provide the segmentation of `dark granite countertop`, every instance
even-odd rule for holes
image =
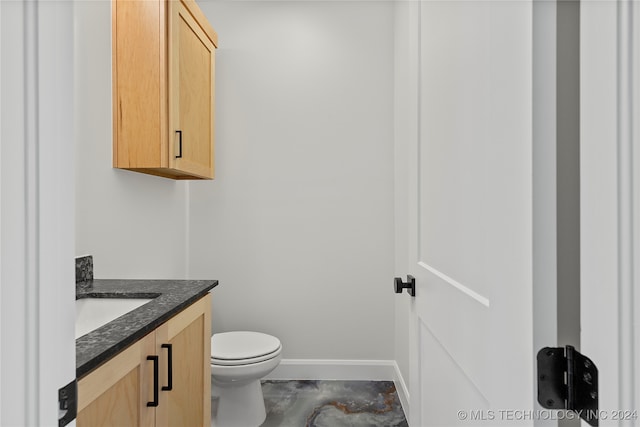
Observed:
[[[76,377],[79,379],[155,329],[163,323],[203,296],[219,283],[215,280],[117,280],[95,279],[76,283],[76,299],[88,297],[97,298],[154,298],[150,302],[81,337],[76,340]]]

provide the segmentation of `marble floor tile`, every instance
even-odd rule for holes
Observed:
[[[408,426],[393,381],[335,381],[317,380],[315,381],[263,381],[262,387],[268,417],[261,427],[404,427]]]

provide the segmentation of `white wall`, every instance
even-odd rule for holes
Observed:
[[[111,15],[111,2],[103,0],[76,2],[75,39],[76,172],[76,255],[94,254],[95,276],[101,278],[186,278],[187,229],[186,206],[186,183],[112,168]]]
[[[222,281],[214,294],[214,331],[246,328],[271,332],[284,340],[286,358],[393,359],[394,297],[392,293],[393,259],[393,11],[390,3],[370,2],[203,2],[201,7],[219,33],[221,46],[217,53],[216,181],[183,183],[111,168],[111,8],[107,0],[77,3],[76,25],[76,254],[94,254],[97,278],[213,278]]]
[[[394,359],[393,228],[393,4],[386,2],[260,2],[200,2],[201,8],[219,34],[221,47],[217,50],[216,138],[216,181],[190,183],[190,253],[188,270],[192,278],[217,278],[222,283],[213,294],[213,331],[252,329],[275,334],[283,341],[285,358],[355,359]]]

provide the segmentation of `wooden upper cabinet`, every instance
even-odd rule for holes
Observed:
[[[114,132],[113,159],[114,167],[177,179],[214,179],[215,50],[217,46],[217,35],[194,0],[113,0],[113,112]]]

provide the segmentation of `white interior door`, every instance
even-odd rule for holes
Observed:
[[[419,19],[418,134],[410,154],[409,203],[410,273],[416,277],[416,295],[412,310],[410,412],[411,426],[477,425],[482,423],[507,425],[519,422],[518,414],[500,411],[532,409],[535,400],[534,375],[532,276],[533,267],[532,98],[532,2],[472,2],[426,1],[417,5]]]

